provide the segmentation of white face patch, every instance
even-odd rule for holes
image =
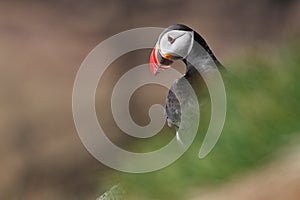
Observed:
[[[193,36],[193,32],[191,31],[171,30],[166,32],[160,37],[159,44],[160,51],[164,54],[170,54],[173,56],[184,58],[188,55],[192,48],[194,39]]]

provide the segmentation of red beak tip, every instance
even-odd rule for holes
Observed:
[[[158,72],[158,64],[155,53],[155,50],[156,52],[155,47],[151,53],[150,58],[150,63],[149,61],[150,67],[150,69],[153,75],[155,76]]]

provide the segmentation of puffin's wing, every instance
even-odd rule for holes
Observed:
[[[174,83],[168,93],[166,100],[165,110],[165,114],[167,118],[168,126],[170,126],[170,127],[174,125],[177,128],[179,128],[180,123],[181,119],[181,112],[180,105],[179,101],[174,93],[174,92],[176,93],[178,91],[174,90]]]
[[[186,81],[187,81],[185,77],[181,77],[180,79],[175,80],[170,89],[167,96],[166,101],[165,112],[167,119],[168,125],[170,126],[174,125],[177,128],[179,128],[181,120],[181,112],[180,101],[183,107],[187,104],[189,103],[190,95],[187,88],[186,87]]]
[[[181,121],[181,114],[182,109],[186,109],[185,110],[190,112],[193,108],[193,106],[199,101],[195,102],[192,98],[192,95],[188,89],[186,84],[188,79],[192,79],[186,76],[185,76],[179,79],[175,80],[170,89],[167,96],[166,101],[165,110],[165,114],[167,118],[168,125],[170,126],[174,125],[177,128],[179,128]]]

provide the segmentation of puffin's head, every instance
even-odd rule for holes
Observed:
[[[193,30],[188,27],[184,25],[177,24],[171,26],[166,29],[161,33],[155,46],[151,53],[150,60],[150,69],[154,76],[161,71],[170,68],[170,66],[175,60],[184,59],[188,55],[192,48],[194,39],[194,35]]]

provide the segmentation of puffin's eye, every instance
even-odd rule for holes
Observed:
[[[168,36],[168,41],[171,45],[172,44],[175,42],[175,38],[174,38],[170,36]]]

